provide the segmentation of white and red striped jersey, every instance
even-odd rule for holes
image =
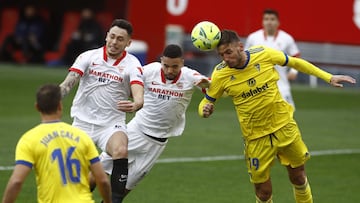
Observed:
[[[71,116],[83,121],[97,125],[104,125],[114,121],[115,120],[125,123],[126,116],[125,112],[122,112],[117,109],[117,102],[120,100],[127,100],[131,95],[130,85],[137,84],[143,85],[142,72],[142,68],[138,59],[134,56],[125,51],[124,51],[122,56],[115,60],[107,57],[106,52],[106,47],[105,47],[87,51],[78,56],[74,63],[69,70],[79,73],[81,77],[78,88],[71,109]]]
[[[164,138],[181,135],[185,127],[185,112],[191,100],[192,95],[196,88],[195,83],[207,77],[188,67],[182,67],[178,76],[173,80],[167,80],[165,77],[161,67],[161,63],[157,62],[153,62],[143,67],[144,83],[144,106],[136,113],[134,118],[129,122],[135,122],[141,132],[154,137]]]

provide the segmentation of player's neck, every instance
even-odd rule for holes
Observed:
[[[268,36],[275,36],[277,32],[277,30],[263,30],[265,31],[265,35]]]
[[[46,123],[59,122],[61,120],[61,116],[57,114],[41,114],[41,121],[42,123]]]
[[[107,53],[107,56],[109,59],[116,60],[121,57],[124,53],[124,51],[120,53],[115,55],[113,54],[111,54]]]

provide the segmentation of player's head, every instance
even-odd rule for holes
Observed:
[[[277,31],[280,24],[279,17],[279,15],[277,11],[272,9],[265,9],[263,12],[263,17],[262,21],[263,27],[266,33],[271,35],[275,35]]]
[[[36,107],[38,111],[42,114],[47,115],[56,114],[60,113],[61,116],[62,105],[61,102],[61,90],[59,86],[54,84],[47,84],[42,86],[38,89],[38,90],[36,94]]]
[[[166,79],[173,80],[178,76],[181,70],[181,69],[184,65],[183,53],[182,49],[179,45],[171,44],[167,45],[163,51],[163,53],[161,59],[162,69],[166,78]]]
[[[129,21],[122,19],[115,19],[112,23],[110,28],[106,36],[106,47],[107,55],[111,57],[116,59],[120,57],[125,49],[125,48],[129,46],[131,42],[131,37],[133,32],[133,28],[131,23]]]
[[[237,68],[241,64],[243,59],[243,55],[242,53],[244,49],[243,43],[241,42],[239,37],[237,33],[235,31],[229,30],[222,30],[221,33],[221,38],[217,46],[217,51],[220,57],[226,62],[229,67],[233,68]]]

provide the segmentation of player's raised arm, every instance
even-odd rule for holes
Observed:
[[[307,61],[300,58],[290,57],[289,56],[289,60],[288,65],[304,73],[315,76],[322,79],[328,83],[336,87],[343,87],[343,84],[340,83],[347,82],[353,84],[357,81],[353,78],[349,76],[343,75],[333,75],[317,67],[311,63]]]

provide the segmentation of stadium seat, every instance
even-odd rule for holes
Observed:
[[[20,12],[19,8],[14,8],[8,7],[10,8],[3,8],[1,12],[1,22],[0,27],[1,25],[0,34],[0,44],[2,44],[7,36],[13,33],[14,31],[19,18]],[[18,50],[19,51],[15,51],[13,56],[15,60],[19,63],[23,63],[26,62],[22,52]],[[49,21],[49,17],[50,15],[47,9],[40,9],[40,14],[45,20],[47,22]]]
[[[80,13],[75,11],[69,11],[65,13],[64,12],[62,27],[62,33],[60,39],[58,43],[58,49],[55,51],[50,51],[45,53],[45,62],[50,63],[54,61],[58,61],[62,56],[65,53],[66,47],[71,38],[72,33],[75,31],[79,23],[80,19]]]
[[[19,10],[16,8],[3,8],[1,12],[1,19],[0,39],[0,43],[2,44],[5,38],[14,31],[15,27],[19,17]]]

